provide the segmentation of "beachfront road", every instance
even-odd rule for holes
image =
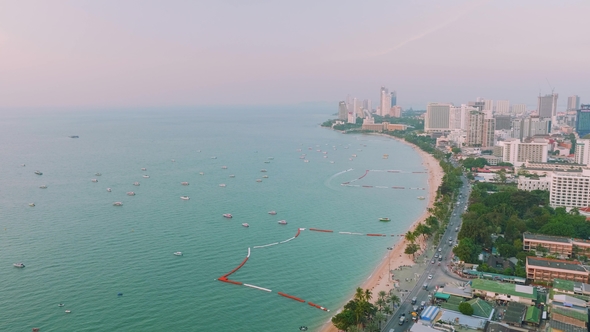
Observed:
[[[458,200],[450,220],[449,225],[439,242],[439,246],[436,249],[436,253],[442,254],[442,261],[430,257],[424,271],[421,274],[415,287],[412,289],[400,294],[401,302],[399,307],[393,315],[387,322],[382,330],[386,332],[400,332],[409,330],[414,323],[411,314],[414,305],[419,306],[422,301],[426,301],[426,306],[430,305],[428,295],[434,296],[437,286],[452,282],[461,283],[466,281],[448,270],[449,261],[452,256],[452,249],[457,240],[458,229],[461,227],[461,214],[465,211],[468,201],[470,190],[470,186],[468,180],[462,176],[463,183]],[[405,313],[406,320],[403,325],[399,326],[400,316]],[[411,303],[414,296],[416,299],[416,304]],[[432,275],[432,280],[428,279],[428,275]],[[427,290],[422,286],[427,283]],[[435,260],[434,264],[430,264],[433,259]]]

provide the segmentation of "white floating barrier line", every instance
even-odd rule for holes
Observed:
[[[250,247],[248,247],[248,251],[247,258],[251,257],[250,256],[250,252],[251,253]]]
[[[351,233],[351,235],[364,235],[361,233]]]
[[[271,290],[266,288],[259,287],[257,286],[244,283],[243,285],[247,287],[253,288],[268,292],[271,292]]]
[[[389,188],[386,186],[374,186],[377,188]]]
[[[341,234],[351,234],[351,232],[338,232]]]
[[[294,239],[295,239],[295,237],[291,237],[293,238],[290,238],[286,240],[280,242],[278,242],[282,244],[283,243],[289,242],[290,241]]]
[[[256,246],[253,248],[262,248],[275,245],[280,244],[277,242],[275,243],[273,243],[265,245],[260,246]]]

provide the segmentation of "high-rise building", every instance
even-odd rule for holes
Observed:
[[[512,112],[512,114],[516,115],[523,114],[526,112],[527,108],[525,104],[515,104],[511,106]]]
[[[580,137],[584,137],[586,135],[590,134],[590,104],[582,104],[580,109],[577,110],[576,119],[576,131]]]
[[[552,123],[550,119],[544,119],[537,117],[530,117],[526,118],[517,118],[512,121],[512,126],[511,137],[518,139],[522,141],[523,139],[537,135],[545,135],[551,133],[551,123]]]
[[[396,91],[392,91],[390,94],[391,102],[391,107],[396,106],[397,106],[397,93]]]
[[[489,111],[493,110],[493,100],[484,100],[483,103],[484,101],[484,106],[483,110],[491,110]]]
[[[554,172],[551,174],[552,180],[550,190],[550,205],[553,207],[586,207],[590,205],[590,170],[584,168],[581,173],[577,172]]]
[[[506,100],[497,100],[496,103],[495,113],[498,114],[508,114],[510,110],[510,102]]]
[[[341,120],[347,120],[348,114],[348,109],[345,101],[341,101],[339,102],[338,113],[338,119]]]
[[[520,140],[522,140],[522,132],[523,122],[524,122],[522,118],[519,118],[512,120],[512,124],[511,137]]]
[[[487,147],[489,148],[494,146],[495,130],[495,119],[492,117],[486,118],[488,117],[484,117],[483,129],[482,138],[482,147]]]
[[[364,99],[363,102],[363,108],[369,111],[369,113],[372,109],[372,104],[370,99]]]
[[[483,112],[478,110],[472,110],[467,113],[466,130],[466,136],[465,145],[472,147],[479,147],[483,146],[484,124],[484,120],[485,116]]]
[[[554,93],[552,94],[543,96],[539,95],[538,100],[538,109],[539,117],[544,118],[551,118],[555,123],[555,119],[557,112],[557,104],[558,94]]]
[[[388,114],[391,107],[391,102],[390,100],[391,96],[388,91],[388,89],[382,86],[380,92],[380,111],[379,115],[384,116]]]
[[[427,106],[427,111],[425,117],[425,132],[441,132],[450,130],[450,112],[451,104],[435,103],[429,103]]]
[[[566,110],[578,110],[580,106],[580,100],[579,96],[575,95],[568,97],[567,107]]]
[[[493,117],[496,119],[496,123],[495,130],[508,130],[512,129],[512,119],[510,115],[498,114]]]
[[[516,139],[513,139],[499,142],[503,149],[502,157],[504,162],[508,162],[518,167],[527,162],[540,162],[544,163],[547,162],[548,148],[548,142],[544,140],[532,142],[533,143],[522,143]]]
[[[579,139],[576,141],[575,152],[575,162],[578,164],[585,165],[589,165],[590,163],[590,140],[588,139]]]
[[[389,111],[389,116],[392,117],[397,117],[397,118],[401,117],[402,108],[399,106],[392,106]]]

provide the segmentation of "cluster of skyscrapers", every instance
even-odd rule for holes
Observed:
[[[396,91],[389,92],[386,87],[381,87],[379,95],[379,103],[375,110],[370,99],[363,99],[362,102],[355,97],[348,96],[346,101],[340,101],[339,106],[338,119],[346,121],[349,123],[356,123],[357,118],[371,118],[375,114],[383,117],[387,116],[394,117],[401,117],[402,108],[397,105],[397,95]]]

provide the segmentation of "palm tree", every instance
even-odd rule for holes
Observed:
[[[391,315],[393,312],[393,311],[389,306],[385,306],[387,307],[384,307],[382,311],[383,311],[383,313],[387,315]],[[387,302],[388,304],[388,301]]]
[[[364,298],[364,293],[362,288],[361,287],[357,287],[354,297],[354,301],[355,300],[360,303],[361,302],[363,302]]]
[[[411,243],[414,243],[416,238],[415,234],[413,232],[409,231],[405,234],[405,239]]]
[[[385,300],[387,296],[387,293],[384,291],[380,291],[378,294],[378,299],[383,299]]]
[[[386,318],[384,314],[382,312],[378,311],[375,315],[374,319],[378,324],[379,330],[381,330],[381,324]]]
[[[369,289],[365,289],[364,296],[365,302],[369,302],[372,298],[372,293]]]
[[[386,300],[383,298],[379,297],[375,303],[378,307],[378,310],[383,310],[381,309],[387,305],[387,304]]]
[[[387,300],[387,302],[391,303],[392,305],[392,309],[393,311],[393,307],[401,302],[400,298],[396,295],[394,294],[390,294]]]

